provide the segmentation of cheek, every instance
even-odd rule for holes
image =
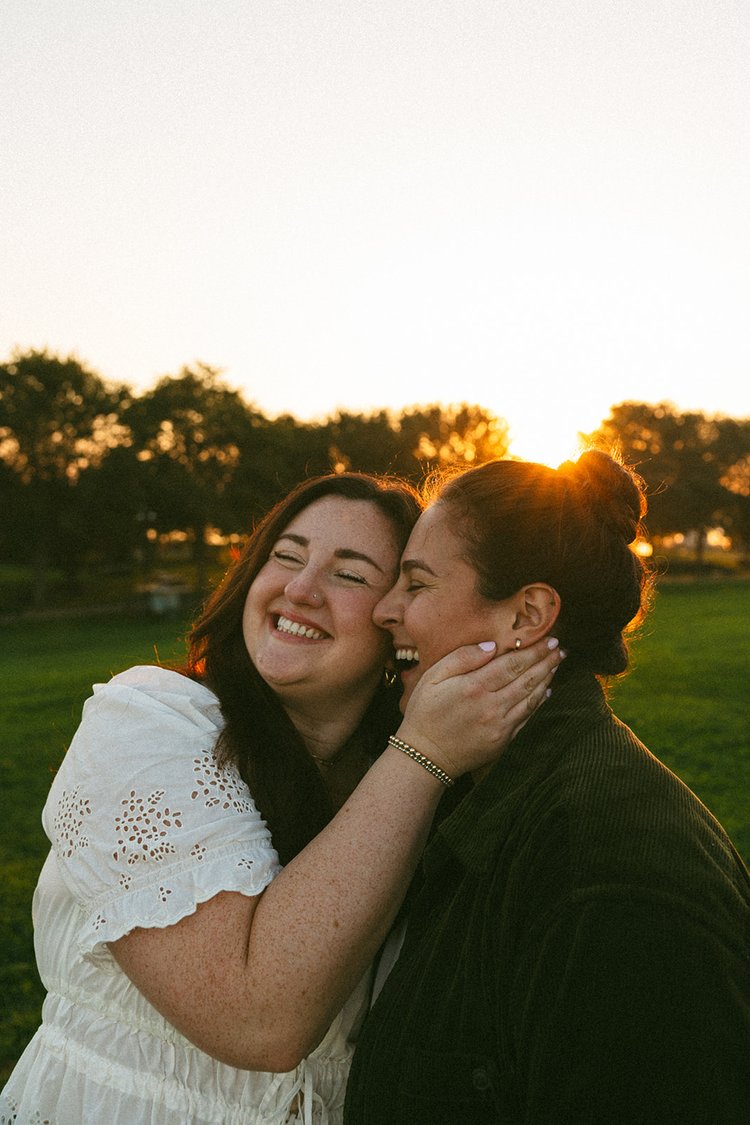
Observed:
[[[372,617],[379,600],[375,599],[366,606],[359,606],[352,612],[348,622],[348,632],[357,642],[363,650],[371,653],[376,652],[384,656],[392,649],[392,639],[390,633],[380,627]]]
[[[435,653],[445,654],[451,647],[450,638],[456,633],[451,613],[433,600],[429,600],[422,594],[418,594],[407,608],[403,618],[405,630],[411,641],[416,644],[421,653],[431,654],[431,663],[438,658]]]
[[[247,628],[251,623],[257,621],[260,613],[261,600],[259,587],[256,581],[250,588],[247,594],[243,610],[243,628]]]
[[[242,629],[246,647],[251,654],[259,636],[265,618],[268,599],[266,595],[265,584],[260,576],[256,578],[248,591],[245,600],[242,617]]]
[[[431,607],[430,614],[415,612],[409,617],[405,617],[406,631],[419,650],[421,671],[425,670],[462,645],[476,642],[485,638],[484,634],[488,627],[477,620],[468,607],[457,609],[447,607]]]
[[[375,651],[382,655],[384,658],[392,652],[393,641],[390,633],[376,625],[370,620],[367,625],[362,627],[361,635],[363,640],[363,647],[367,646],[371,651]]]
[[[257,633],[257,623],[254,614],[252,600],[248,597],[245,602],[242,618],[242,632],[246,649],[252,660],[254,647],[254,639]]]

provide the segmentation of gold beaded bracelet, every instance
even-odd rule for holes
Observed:
[[[439,780],[444,786],[449,787],[453,786],[454,780],[444,771],[427,757],[410,745],[392,734],[388,739],[388,744],[406,754]]]

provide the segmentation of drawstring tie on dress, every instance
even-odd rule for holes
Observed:
[[[313,1086],[313,1068],[303,1061],[293,1072],[276,1074],[261,1102],[260,1111],[269,1125],[288,1125],[296,1121],[306,1125],[328,1125],[329,1119],[326,1105]],[[319,1106],[320,1116],[318,1122],[313,1121],[313,1105]],[[298,1116],[301,1109],[302,1117]]]

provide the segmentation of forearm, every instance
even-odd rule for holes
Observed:
[[[400,906],[418,862],[444,787],[437,779],[398,750],[387,749],[330,824],[277,877],[258,902],[247,946],[248,989],[253,993],[252,1009],[254,1032],[259,1022],[301,1058],[318,1042],[379,949]]]
[[[158,1011],[195,1045],[222,1062],[244,1069],[287,1071],[297,1065],[318,1043],[371,962],[396,915],[422,851],[443,787],[435,777],[397,750],[386,750],[330,824],[255,898],[226,891],[197,906],[194,913],[165,928],[136,929],[109,946],[124,972]]]
[[[290,1001],[274,999],[268,1012],[277,1019],[280,1004],[287,1003],[291,1021],[299,1025],[300,1015],[295,997],[303,994],[307,1016],[306,1039],[320,1037],[381,944],[402,901],[422,851],[437,807],[445,788],[440,779],[408,755],[390,747],[385,750],[330,825],[305,848],[265,892],[257,908],[248,944],[249,964],[258,958],[270,941],[294,980]],[[398,735],[434,761],[442,775],[454,778],[497,759],[522,723],[540,703],[561,656],[545,638],[530,650],[493,659],[492,651],[468,645],[445,658],[426,673],[410,698]]]

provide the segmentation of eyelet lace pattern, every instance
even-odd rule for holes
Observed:
[[[107,944],[138,926],[163,927],[177,922],[222,890],[257,896],[281,869],[269,833],[236,769],[219,766],[213,753],[222,722],[217,700],[208,689],[164,668],[134,668],[97,687],[85,706],[82,721],[52,785],[42,821],[53,846],[34,897],[39,972],[48,991],[43,1022],[0,1095],[0,1125],[70,1125],[71,1121],[98,1120],[176,1125],[222,1121],[222,1125],[293,1125],[340,1125],[351,1051],[348,1033],[358,1020],[367,994],[361,989],[339,1016],[320,1047],[294,1071],[282,1076],[238,1070],[215,1061],[191,1045],[153,1009],[116,965]]]

